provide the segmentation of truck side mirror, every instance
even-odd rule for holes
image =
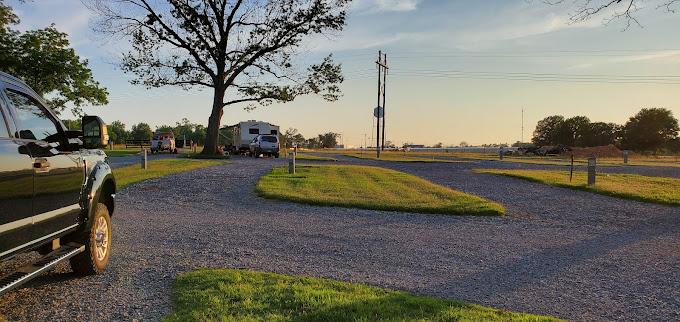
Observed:
[[[108,144],[109,138],[106,125],[100,117],[96,116],[84,116],[82,119],[82,130],[83,134],[84,148],[89,149],[97,149],[106,147]]]

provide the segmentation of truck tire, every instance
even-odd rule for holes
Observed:
[[[105,269],[108,263],[111,250],[111,237],[112,233],[111,226],[111,221],[108,209],[103,203],[96,204],[96,211],[90,229],[79,233],[81,236],[76,236],[75,241],[85,245],[85,251],[71,258],[70,263],[72,269],[76,274],[83,275],[93,275],[102,273]]]

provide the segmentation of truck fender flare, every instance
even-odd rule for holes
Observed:
[[[90,220],[94,215],[96,210],[96,206],[102,199],[109,209],[110,215],[113,215],[114,207],[113,199],[115,198],[116,188],[115,179],[112,173],[112,169],[106,162],[99,161],[94,165],[92,166],[90,172],[84,185],[81,200],[83,209],[86,209],[82,218],[83,222],[88,223],[86,226],[89,227]]]

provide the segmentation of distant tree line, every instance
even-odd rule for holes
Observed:
[[[299,147],[314,149],[323,148],[335,148],[338,144],[338,139],[340,134],[332,132],[317,135],[316,137],[306,138],[295,128],[289,128],[281,133],[281,142],[287,147],[291,147],[295,145]]]
[[[175,126],[165,125],[157,126],[154,131],[149,124],[142,122],[132,125],[128,131],[126,124],[120,121],[113,121],[107,127],[110,140],[116,144],[123,144],[127,140],[150,140],[154,132],[172,132],[177,140],[186,138],[187,142],[192,141],[200,145],[204,143],[207,129],[204,125],[190,122],[188,119],[184,118],[180,122],[176,122]],[[81,126],[80,120],[63,120],[66,127],[73,130],[79,130]],[[227,133],[231,131],[223,131]]]
[[[576,116],[569,119],[559,115],[550,116],[539,121],[533,134],[532,142],[538,146],[555,145],[563,145],[573,147],[588,147],[612,145],[625,149],[643,152],[655,152],[663,150],[674,152],[680,152],[680,140],[678,136],[680,129],[678,122],[670,110],[662,108],[644,108],[631,118],[622,126],[614,123],[592,122],[585,116]]]

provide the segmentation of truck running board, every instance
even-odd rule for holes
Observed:
[[[21,267],[15,272],[7,276],[0,279],[0,295],[1,295],[39,275],[49,270],[62,261],[66,260],[84,251],[86,246],[74,243],[70,243],[60,247],[60,248],[51,252],[34,263]]]

